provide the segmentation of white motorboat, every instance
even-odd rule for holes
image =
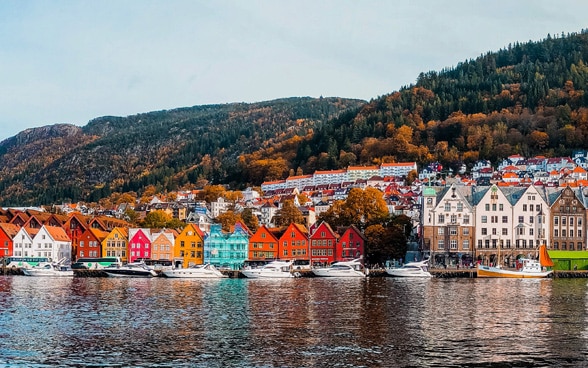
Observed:
[[[312,269],[313,275],[321,277],[365,277],[366,275],[363,269],[362,263],[358,260],[351,261],[344,261],[332,263],[330,267],[324,268],[316,268]]]
[[[27,276],[48,277],[74,277],[74,271],[70,267],[58,264],[45,263],[31,268],[22,268],[23,273]]]
[[[409,262],[400,267],[394,268],[390,268],[386,269],[387,274],[394,277],[432,277],[432,274],[428,270],[428,259],[423,261],[415,262]]]
[[[220,271],[213,265],[207,264],[202,265],[198,265],[187,268],[178,268],[176,269],[164,270],[163,273],[166,277],[173,278],[224,278],[229,276],[224,274]]]
[[[157,276],[156,271],[148,268],[144,263],[140,262],[141,263],[130,263],[121,266],[117,265],[104,268],[105,269],[101,270],[111,277],[152,277]]]
[[[240,272],[248,278],[289,278],[294,277],[291,271],[292,265],[292,261],[273,261],[259,268],[244,269]]]

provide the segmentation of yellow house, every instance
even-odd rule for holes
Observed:
[[[159,232],[152,232],[151,236],[153,240],[151,244],[151,258],[155,260],[172,260],[174,253],[174,249],[175,239],[178,235],[175,230],[166,229]]]
[[[119,227],[115,227],[104,239],[101,244],[102,246],[102,253],[104,257],[119,257],[123,263],[128,261],[127,251],[128,247],[128,228]]]
[[[194,223],[189,223],[175,239],[173,263],[175,267],[181,267],[186,268],[194,265],[203,264],[204,245],[204,235],[200,229]]]

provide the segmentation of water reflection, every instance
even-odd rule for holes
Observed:
[[[9,276],[0,278],[0,365],[47,366],[63,365],[205,367],[308,367],[327,366],[350,367],[576,366],[584,364],[587,351],[587,279],[560,280],[437,279],[417,280],[384,278],[344,279],[309,278],[269,280],[230,279],[212,280],[83,278],[50,279]]]

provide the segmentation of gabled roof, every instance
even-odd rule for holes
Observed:
[[[13,239],[20,229],[20,227],[13,224],[7,223],[0,223],[0,229],[11,239]]]
[[[55,242],[56,241],[70,242],[71,240],[65,231],[62,227],[47,226],[43,226]]]

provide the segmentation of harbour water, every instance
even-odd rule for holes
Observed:
[[[55,279],[19,276],[0,276],[0,366],[43,367],[47,366],[140,367],[545,367],[565,366],[575,367],[588,365],[588,279],[409,279],[377,278],[355,279],[307,278],[272,280],[230,279],[211,280],[86,278]]]

